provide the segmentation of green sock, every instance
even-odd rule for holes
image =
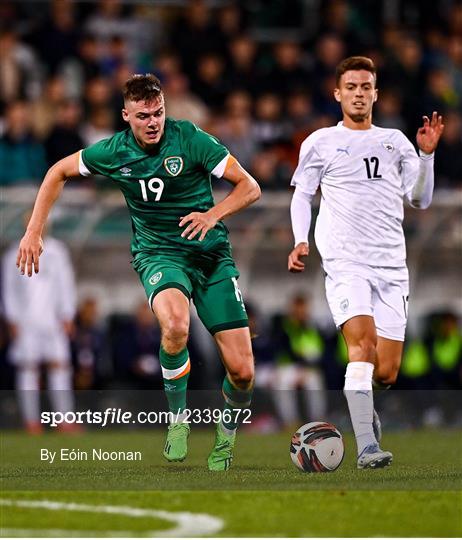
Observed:
[[[229,432],[234,432],[243,419],[242,410],[250,406],[252,396],[253,388],[246,390],[239,389],[232,385],[232,384],[226,375],[223,382],[222,390],[225,402],[223,410],[222,424]]]
[[[161,344],[160,351],[160,361],[163,373],[164,387],[169,406],[169,411],[175,414],[182,412],[186,407],[186,397],[187,385],[190,369],[189,353],[186,347],[178,353],[173,355],[166,353]]]

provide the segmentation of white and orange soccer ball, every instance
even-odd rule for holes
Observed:
[[[342,462],[344,455],[344,445],[342,435],[334,425],[326,422],[311,422],[300,427],[292,437],[290,448],[290,456],[294,464],[301,470],[305,472],[331,472],[337,469]]]

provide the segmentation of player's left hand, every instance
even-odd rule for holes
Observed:
[[[200,233],[198,240],[202,241],[210,229],[214,228],[218,220],[208,212],[200,213],[202,212],[193,212],[182,218],[179,224],[180,228],[187,224],[188,224],[182,233],[180,237],[187,237],[188,241],[194,238]]]
[[[417,137],[416,136],[418,146],[424,153],[430,154],[434,152],[438,144],[440,137],[443,132],[444,128],[442,116],[437,114],[434,110],[431,120],[427,116],[423,116],[423,127],[418,128]]]

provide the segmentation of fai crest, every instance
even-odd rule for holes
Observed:
[[[179,175],[183,168],[183,160],[182,158],[177,156],[172,156],[174,157],[167,157],[164,161],[164,166],[166,170],[170,175],[175,176]]]
[[[155,285],[161,280],[162,276],[162,272],[157,272],[149,279],[149,283],[152,285]]]
[[[392,152],[394,149],[394,147],[392,143],[386,142],[384,143],[382,143],[382,145],[387,151]]]

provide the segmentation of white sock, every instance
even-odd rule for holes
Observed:
[[[374,368],[374,364],[367,362],[350,362],[347,367],[345,377],[344,393],[348,404],[352,424],[356,439],[358,451],[358,456],[368,446],[372,444],[377,444],[373,431],[372,423],[373,419],[373,405],[372,376]]]
[[[48,384],[50,399],[54,411],[65,413],[73,410],[73,393],[71,381],[71,377],[72,373],[70,368],[67,366],[61,366],[57,368],[48,368]]]
[[[24,423],[35,423],[40,421],[40,416],[39,377],[39,373],[38,369],[24,369],[18,368],[16,374],[16,387],[18,392],[19,406]]]

